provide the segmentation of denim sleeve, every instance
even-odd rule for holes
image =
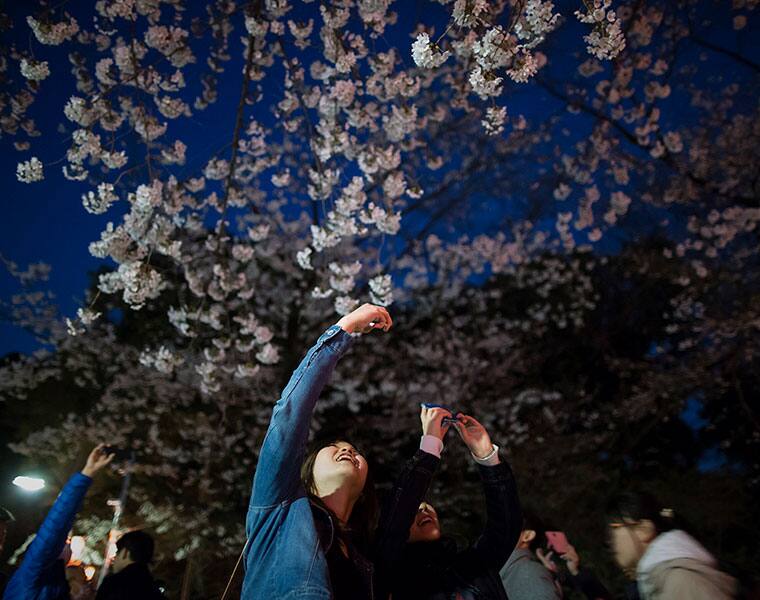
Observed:
[[[22,562],[9,582],[6,591],[6,597],[12,597],[7,595],[11,589],[24,589],[30,592],[39,584],[39,579],[43,571],[58,558],[62,551],[82,501],[93,480],[79,472],[72,476],[62,490],[39,529],[35,538],[27,549]]]
[[[304,457],[312,414],[317,400],[340,358],[351,345],[351,336],[338,326],[331,326],[307,353],[292,375],[280,398],[275,405],[268,430],[260,451],[253,483],[252,493],[249,508],[257,508],[271,506],[296,496],[300,490],[300,470]]]

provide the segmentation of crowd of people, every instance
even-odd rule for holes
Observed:
[[[591,600],[614,598],[592,571],[582,565],[579,554],[562,532],[548,530],[539,517],[521,507],[514,475],[503,453],[477,418],[434,403],[421,405],[421,436],[419,448],[406,462],[386,498],[379,502],[366,458],[350,441],[340,438],[307,447],[313,410],[340,357],[350,348],[354,334],[391,330],[393,320],[384,308],[365,303],[324,332],[299,364],[275,406],[259,456],[246,521],[246,542],[242,552],[244,568],[241,599],[248,600],[276,599],[351,600],[548,600],[561,599],[571,588]],[[624,598],[647,600],[721,600],[740,597],[736,580],[720,570],[717,561],[696,539],[675,525],[672,510],[662,508],[647,494],[624,491],[611,501],[606,519],[613,558],[631,581]],[[94,476],[112,461],[113,457],[101,443],[91,453],[84,468],[68,481],[5,588],[4,600],[88,598],[107,599],[150,599],[164,597],[148,569],[155,549],[152,537],[142,530],[126,532],[117,542],[109,574],[95,592],[67,562],[67,539],[78,510]],[[442,534],[445,529],[426,494],[442,458],[445,436],[453,428],[477,467],[485,503],[485,524],[480,536],[466,546]]]

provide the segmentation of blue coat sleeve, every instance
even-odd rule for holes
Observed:
[[[350,346],[351,336],[338,326],[331,326],[308,352],[292,375],[280,398],[275,405],[268,430],[261,448],[253,482],[250,508],[260,508],[275,505],[287,499],[292,499],[305,493],[301,488],[300,471],[304,456],[313,409],[322,390],[329,379],[339,359]]]
[[[42,574],[61,554],[77,513],[81,506],[82,501],[93,480],[79,472],[72,476],[62,490],[39,529],[35,538],[27,549],[22,562],[9,581],[3,598],[36,598],[38,589],[43,585]]]

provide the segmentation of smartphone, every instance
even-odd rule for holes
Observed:
[[[458,415],[461,413],[448,406],[440,404],[434,403],[420,403],[421,407],[424,407],[429,409],[434,408],[442,408],[449,411],[452,415],[451,419],[447,417],[441,420],[443,424],[447,422],[452,423],[458,421]]]
[[[546,531],[547,545],[551,549],[558,555],[565,554],[569,549],[569,543],[565,534],[560,531]]]
[[[130,460],[133,456],[133,450],[120,448],[113,446],[104,446],[103,451],[107,454],[114,454],[114,460],[119,461]]]

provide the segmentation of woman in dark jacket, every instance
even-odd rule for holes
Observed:
[[[509,465],[503,460],[484,427],[471,416],[460,414],[455,419],[449,412],[447,422],[454,427],[477,463],[486,502],[486,525],[480,537],[466,548],[458,548],[452,540],[442,537],[437,515],[431,505],[422,501],[440,459],[446,425],[440,436],[423,436],[421,448],[407,464],[396,483],[388,503],[381,516],[378,532],[378,555],[386,558],[376,560],[378,580],[386,585],[376,596],[385,598],[389,590],[394,600],[494,599],[507,600],[498,572],[513,550],[520,532],[522,520],[516,484]],[[423,425],[426,417],[425,410],[441,410],[423,408]]]

